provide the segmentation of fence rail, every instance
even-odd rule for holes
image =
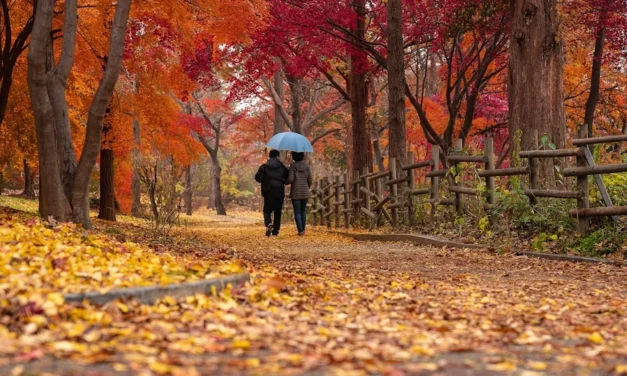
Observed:
[[[569,216],[578,218],[580,234],[588,234],[589,217],[627,215],[627,206],[614,207],[600,177],[604,174],[627,171],[627,164],[595,165],[589,154],[588,145],[627,141],[627,136],[608,136],[602,137],[577,139],[573,141],[575,148],[551,150],[529,150],[520,152],[519,157],[527,161],[525,166],[495,169],[493,138],[485,137],[483,155],[467,155],[462,149],[460,139],[456,142],[451,155],[446,156],[447,170],[440,162],[441,150],[438,145],[433,145],[430,159],[415,162],[413,153],[409,151],[406,164],[402,164],[391,157],[388,170],[372,172],[367,168],[363,171],[354,171],[350,181],[347,173],[337,174],[317,180],[311,189],[310,211],[312,224],[338,228],[356,226],[371,229],[386,225],[396,226],[400,224],[414,225],[417,211],[422,210],[413,199],[418,196],[427,196],[426,202],[431,204],[431,215],[437,206],[454,206],[458,214],[463,213],[463,196],[481,197],[487,210],[496,208],[496,177],[527,176],[529,188],[523,192],[529,197],[530,205],[537,205],[538,198],[567,199],[577,200],[577,208],[569,211]],[[540,160],[544,158],[571,158],[576,158],[576,166],[562,169],[563,176],[577,177],[576,189],[568,190],[540,189]],[[485,180],[485,189],[468,186],[460,176],[460,163],[470,163],[479,166],[478,177]],[[594,176],[607,207],[589,208],[589,197],[588,176]],[[418,175],[422,183],[420,187],[416,186]],[[444,177],[446,184],[440,184]]]

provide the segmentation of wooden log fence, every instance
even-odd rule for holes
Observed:
[[[459,216],[463,213],[463,195],[482,197],[488,213],[497,206],[495,191],[497,177],[528,176],[528,189],[523,190],[532,205],[537,204],[538,198],[567,199],[577,200],[577,208],[569,211],[569,215],[578,219],[580,233],[585,235],[589,230],[589,217],[627,215],[627,207],[614,207],[600,179],[599,174],[627,172],[627,164],[616,164],[595,166],[587,150],[588,145],[627,141],[627,136],[613,136],[586,138],[585,130],[580,130],[579,139],[572,141],[576,148],[521,151],[519,157],[528,161],[522,166],[495,169],[493,140],[490,136],[484,139],[484,155],[468,155],[463,152],[461,141],[457,141],[452,154],[445,157],[450,169],[444,169],[440,161],[441,152],[439,146],[432,145],[431,159],[416,161],[413,153],[409,152],[405,164],[390,158],[388,171],[370,171],[368,167],[361,171],[354,171],[351,176],[344,172],[320,179],[313,184],[309,203],[311,224],[339,228],[359,227],[372,229],[387,224],[397,227],[402,224],[414,225],[420,208],[416,204],[416,196],[425,196],[424,202],[431,204],[431,216],[435,213],[437,206],[454,206]],[[564,168],[561,174],[566,177],[572,176],[577,178],[576,190],[541,189],[539,178],[540,160],[544,158],[574,158],[577,166]],[[479,168],[477,176],[485,181],[485,189],[469,186],[462,176],[451,176],[460,173],[462,163],[474,164]],[[590,208],[589,201],[588,176],[595,176],[602,192],[606,207]],[[417,186],[418,175],[426,179],[422,186]],[[441,191],[442,185],[440,180],[445,177],[445,192]],[[534,137],[537,145],[537,133]]]

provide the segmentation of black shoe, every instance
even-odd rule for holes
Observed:
[[[273,229],[273,225],[271,224],[267,227],[265,235],[268,237],[271,235]]]

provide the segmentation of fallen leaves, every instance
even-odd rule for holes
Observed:
[[[193,240],[205,249],[222,249],[226,251],[193,257],[193,247],[184,249],[188,258],[154,253],[148,248],[73,229],[53,228],[13,221],[8,225],[18,229],[9,247],[18,256],[6,258],[0,266],[31,276],[17,291],[14,285],[5,286],[8,298],[0,297],[0,355],[12,361],[27,361],[48,355],[81,363],[108,362],[117,372],[186,375],[219,373],[298,374],[311,370],[340,374],[378,373],[390,375],[458,369],[528,374],[557,373],[565,370],[601,368],[624,374],[627,367],[615,361],[627,358],[627,299],[621,287],[626,275],[624,270],[608,266],[584,266],[510,257],[478,252],[438,250],[402,244],[360,243],[318,231],[309,231],[307,237],[285,236],[266,239],[260,227],[237,223],[216,227],[206,224],[173,235]],[[241,270],[253,264],[252,285],[178,299],[167,297],[151,307],[131,301],[114,301],[100,307],[85,304],[65,305],[59,291],[111,286],[114,273],[134,273],[149,283],[160,283],[164,277],[194,279],[210,273]],[[76,263],[77,256],[91,270],[81,269]],[[80,256],[63,247],[78,247]],[[244,259],[243,263],[228,261],[233,256]],[[53,282],[58,277],[71,282],[65,284]],[[132,238],[133,234],[122,233],[117,236]]]

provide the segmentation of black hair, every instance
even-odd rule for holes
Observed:
[[[278,158],[280,156],[280,152],[277,150],[271,150],[269,153],[269,157],[272,158]]]
[[[292,152],[292,159],[297,162],[300,161],[302,161],[304,158],[304,153],[302,152]]]

